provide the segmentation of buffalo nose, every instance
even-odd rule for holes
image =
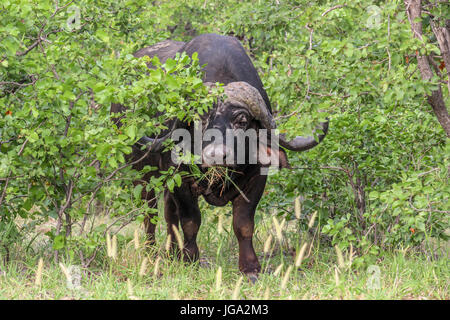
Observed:
[[[218,145],[210,144],[203,149],[203,162],[208,165],[216,165],[225,164],[226,159],[231,156],[231,150],[230,150],[224,145]]]

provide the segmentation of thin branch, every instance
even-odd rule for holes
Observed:
[[[16,56],[23,56],[27,54],[37,46],[43,41],[47,41],[46,38],[51,34],[56,33],[62,31],[62,29],[59,29],[53,30],[48,33],[43,37],[42,36],[43,31],[47,24],[49,20],[53,18],[58,13],[66,8],[75,1],[73,0],[69,1],[68,3],[61,7],[59,7],[59,2],[56,0],[55,3],[56,8],[55,9],[51,16],[43,23],[39,31],[38,36],[35,42],[24,51],[18,51],[16,52]]]
[[[347,6],[347,4],[342,4],[344,5],[337,5],[330,8],[326,10],[326,11],[321,14],[322,17],[329,13],[330,12],[337,9],[342,8]]]
[[[439,171],[439,167],[435,168],[434,168],[428,171],[420,173],[419,175],[418,173],[418,177],[420,177],[433,172],[435,171]]]
[[[28,83],[22,83],[11,81],[0,81],[0,86],[13,85],[19,87],[26,87],[32,85],[34,85],[38,79],[34,74],[30,75],[32,81]]]
[[[409,203],[412,209],[416,210],[414,211],[427,212],[434,212],[448,214],[450,213],[450,211],[442,210],[436,210],[431,208],[427,209],[422,209],[414,207],[414,205],[412,203],[412,195],[409,199]]]
[[[116,169],[108,176],[103,180],[98,183],[94,188],[81,195],[72,202],[74,203],[80,200],[85,197],[88,193],[90,193],[94,192],[103,185],[111,180],[117,173],[125,168],[136,164],[142,161],[152,152],[152,148],[148,148],[146,152],[143,156],[132,162],[127,163]]]
[[[24,56],[27,54],[36,47],[42,42],[48,42],[47,37],[52,34],[62,31],[62,29],[55,29],[46,34],[43,38],[41,35],[41,33],[38,37],[37,40],[24,51],[18,51],[16,52],[16,56],[21,57],[19,56]],[[45,25],[41,28],[40,33],[42,32]]]

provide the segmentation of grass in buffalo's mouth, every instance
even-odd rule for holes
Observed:
[[[213,185],[217,185],[221,184],[225,185],[226,179],[230,177],[228,176],[229,172],[229,168],[221,166],[211,166],[213,167],[208,167],[205,173],[200,177],[199,181],[206,181],[208,188],[212,187]]]
[[[224,166],[213,166],[207,168],[206,172],[200,175],[200,178],[196,181],[200,182],[205,181],[207,185],[207,189],[210,189],[220,187],[220,191],[219,195],[221,196],[228,185],[233,185],[247,201],[249,201],[245,195],[233,179],[233,176],[240,175],[243,173]]]

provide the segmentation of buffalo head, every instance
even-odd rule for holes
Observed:
[[[201,149],[199,156],[203,168],[213,166],[224,166],[234,168],[250,164],[273,165],[287,169],[289,166],[285,152],[281,147],[294,151],[304,151],[312,148],[322,141],[328,131],[328,122],[320,123],[321,133],[316,141],[313,136],[307,137],[298,136],[290,141],[286,140],[285,135],[276,135],[276,124],[270,111],[258,90],[246,82],[238,81],[224,85],[224,98],[218,100],[217,104],[203,118],[201,129],[200,141],[194,141],[200,137],[191,131],[187,132],[193,139],[188,140],[194,144],[188,146],[196,150],[195,143],[200,143]],[[172,130],[160,138],[153,138],[145,137],[140,140],[155,152],[160,152],[163,148],[163,142],[168,138],[181,135],[177,129],[180,123],[176,121],[171,124]],[[204,84],[208,86],[214,86],[210,83]]]

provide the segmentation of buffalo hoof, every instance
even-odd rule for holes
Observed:
[[[250,273],[246,274],[247,277],[249,282],[252,282],[250,283],[255,284],[257,282],[258,278],[258,274],[256,273]]]

